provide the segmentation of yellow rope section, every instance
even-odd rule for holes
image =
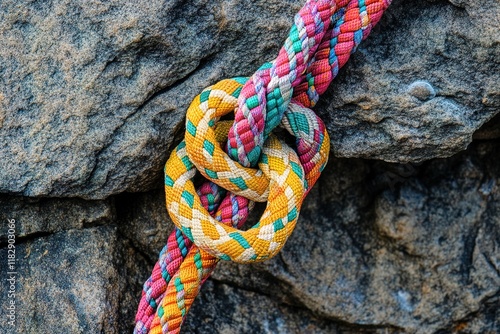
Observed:
[[[274,255],[281,249],[295,227],[302,201],[307,190],[304,171],[296,152],[283,142],[272,136],[265,143],[259,166],[260,170],[243,167],[235,163],[228,163],[229,158],[222,150],[216,140],[215,121],[226,113],[233,111],[237,104],[236,96],[242,84],[234,80],[224,80],[210,87],[196,98],[188,110],[187,129],[186,141],[180,144],[165,165],[166,180],[165,184],[167,207],[173,222],[201,249],[219,258],[242,263],[266,260]],[[188,141],[193,145],[202,146],[204,153],[193,156],[209,162],[215,168],[206,174],[216,173],[217,177],[211,179],[239,195],[244,194],[252,199],[260,197],[267,198],[268,203],[259,223],[245,232],[223,224],[213,219],[202,205],[191,179],[197,171],[188,154]],[[329,141],[324,139],[324,154],[319,156],[325,161],[318,161],[318,166],[326,163]],[[198,135],[205,140],[196,140]],[[269,194],[265,196],[268,188]]]

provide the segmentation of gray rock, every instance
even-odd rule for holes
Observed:
[[[198,1],[184,3],[177,1],[53,1],[49,2],[25,1],[22,6],[11,0],[3,2],[0,14],[0,87],[0,139],[0,192],[27,196],[72,197],[99,199],[125,191],[146,191],[156,187],[161,180],[161,169],[177,136],[182,134],[184,113],[191,100],[204,87],[226,77],[251,74],[261,63],[274,57],[302,1],[212,2]],[[497,1],[395,1],[370,38],[361,47],[317,108],[327,122],[336,156],[374,158],[388,161],[413,162],[451,155],[463,149],[470,143],[473,132],[498,112],[499,6]],[[414,80],[427,80],[434,88],[436,97],[423,101],[409,94],[406,89]]]
[[[499,111],[500,71],[499,27],[500,5],[497,1],[399,1],[395,0],[376,30],[351,59],[345,71],[336,81],[318,105],[317,110],[326,121],[332,140],[334,154],[339,157],[358,157],[383,160],[391,162],[418,162],[438,157],[447,157],[464,149],[472,140],[472,134]],[[425,81],[433,87],[435,97],[431,90],[424,99],[407,88],[417,81]]]
[[[431,84],[426,81],[414,81],[408,88],[408,93],[422,101],[425,101],[434,98],[436,95],[435,91]]]
[[[15,298],[2,297],[2,307],[0,311],[0,332],[5,333],[108,333],[129,332],[133,322],[134,311],[132,306],[136,302],[141,280],[140,273],[146,270],[148,266],[142,257],[131,249],[126,242],[121,241],[118,237],[116,227],[100,227],[60,232],[31,240],[20,239],[16,244],[16,281]],[[15,300],[15,328],[7,322],[7,307],[11,300]],[[3,262],[0,271],[3,279],[12,276]],[[6,257],[7,249],[3,247],[0,251],[2,262]]]
[[[500,142],[491,140],[473,143],[468,151],[448,159],[438,159],[421,164],[402,165],[356,159],[336,159],[327,167],[321,180],[306,201],[297,228],[282,252],[269,262],[253,265],[221,263],[195,303],[184,328],[184,333],[218,333],[223,332],[268,333],[496,333],[500,328],[498,320],[500,276],[500,238],[498,227],[500,220],[500,167],[497,160]],[[118,333],[130,332],[142,286],[172,225],[165,213],[163,196],[158,190],[149,193],[119,195],[104,202],[99,202],[65,199],[32,200],[8,199],[2,203],[3,217],[14,218],[21,234],[16,245],[18,281],[17,291],[18,329],[26,333],[42,332],[65,333],[95,332]],[[0,331],[9,333],[4,313],[0,313]],[[1,241],[0,258],[6,259],[6,242]],[[6,267],[2,265],[0,274],[6,277]],[[90,217],[86,223],[80,222],[85,214]],[[60,315],[61,308],[65,310],[63,321]]]
[[[135,247],[145,254],[153,261],[157,260],[158,254],[165,244],[169,234],[173,230],[174,225],[169,216],[165,207],[165,195],[163,189],[138,195],[134,194],[125,194],[121,195],[116,198],[116,206],[118,223],[121,227],[121,233],[133,243]]]
[[[43,198],[39,199],[35,198],[0,196],[0,219],[2,223],[10,219],[14,219],[16,226],[16,236],[23,238],[32,238],[36,236],[41,236],[65,230],[87,228],[107,224],[117,219],[114,210],[114,206],[110,200],[100,201],[87,201],[79,199],[59,199]],[[7,241],[6,234],[2,233],[0,236],[0,244]]]
[[[218,333],[222,334],[245,333],[266,333],[270,334],[307,333],[327,333],[331,334],[341,333],[338,325],[330,321],[316,318],[309,311],[280,303],[274,301],[272,296],[266,296],[260,293],[249,291],[210,280],[203,287],[204,292],[192,309],[192,316],[188,317],[186,323],[182,328],[182,333]]]
[[[0,121],[0,156],[0,192],[22,194],[28,196],[76,196],[98,200],[123,191],[144,191],[158,184],[164,162],[168,156],[175,135],[182,130],[185,111],[192,99],[205,87],[224,77],[249,74],[277,50],[288,29],[294,12],[300,8],[300,3],[291,4],[280,1],[242,4],[217,1],[208,2],[150,1],[139,3],[135,1],[61,1],[43,2],[29,1],[20,6],[16,1],[4,1],[0,15],[0,31],[3,37],[0,48],[2,117]]]
[[[222,262],[192,308],[183,331],[187,333],[500,333],[500,171],[499,28],[500,4],[495,0],[479,1],[396,0],[369,39],[363,43],[316,108],[329,128],[334,156],[317,187],[313,189],[302,210],[299,225],[282,252],[269,262],[245,266]],[[0,232],[1,286],[0,333],[12,333],[7,321],[7,283],[8,219],[16,219],[16,287],[17,333],[130,333],[141,289],[172,226],[164,207],[162,167],[174,145],[182,137],[185,109],[200,89],[226,77],[248,75],[276,54],[302,1],[146,1],[17,1],[5,0],[0,7]]]
[[[498,299],[500,292],[500,200],[500,170],[497,158],[500,146],[498,142],[473,144],[468,152],[446,160],[434,160],[419,166],[364,162],[357,160],[336,160],[331,163],[316,188],[312,190],[301,213],[301,219],[293,235],[277,257],[261,264],[247,266],[224,263],[213,277],[222,282],[271,295],[276,300],[312,310],[315,315],[359,325],[373,325],[399,329],[406,333],[447,333],[460,324],[465,329],[460,333],[497,333],[500,329],[500,325],[491,308],[499,308]]]

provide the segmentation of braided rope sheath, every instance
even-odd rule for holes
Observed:
[[[265,172],[269,169],[267,165],[282,169],[286,164],[286,151],[293,155],[295,166],[300,168],[299,160],[306,163],[305,176],[306,184],[313,185],[319,176],[319,172],[326,163],[329,149],[329,139],[325,128],[322,122],[310,109],[297,107],[286,112],[286,119],[283,123],[285,128],[292,134],[297,136],[298,152],[299,157],[289,148],[283,149],[275,147],[269,153],[280,156],[273,163],[273,158],[265,155],[263,160],[267,162],[260,165]],[[179,275],[174,278],[174,284],[170,283],[162,304],[158,309],[158,317],[153,320],[150,333],[161,333],[161,329],[166,333],[178,333],[180,321],[189,309],[203,282],[210,274],[218,261],[215,257],[209,256],[202,250],[197,250],[195,245],[191,250],[192,254],[186,257],[179,270]],[[169,168],[168,164],[180,164],[192,168],[185,154],[185,145],[181,144],[175,152],[177,157],[171,158],[167,164],[167,170],[174,170],[181,174],[186,175],[187,171],[178,166]],[[211,89],[217,92],[233,90],[223,88],[229,81],[225,80],[220,83],[205,90],[207,92]],[[175,177],[166,172],[166,185],[171,184],[171,179]],[[211,100],[220,104],[220,95],[216,94]],[[192,105],[190,109],[196,109],[196,105]],[[175,199],[168,202],[178,203]],[[281,147],[282,143],[278,144],[274,145]],[[197,198],[193,197],[195,204]],[[293,169],[292,164],[288,167]],[[218,133],[219,128],[214,132]],[[268,145],[272,145],[271,141]]]
[[[177,273],[181,264],[191,248],[192,242],[186,237],[182,233],[178,228],[175,228],[168,238],[167,243],[160,253],[159,260],[155,265],[152,274],[149,279],[145,282],[136,317],[135,333],[148,333],[157,308],[161,303],[164,297],[168,284],[173,276]],[[205,182],[197,192],[203,205],[211,214],[215,212],[220,202],[220,196],[223,192],[216,184],[209,182]]]
[[[378,21],[391,2],[390,0],[342,0],[338,1],[308,1],[297,15],[289,36],[279,54],[272,64],[261,67],[244,86],[238,102],[239,106],[235,114],[235,122],[229,134],[228,150],[232,158],[244,162],[253,161],[266,137],[279,123],[292,96],[300,104],[307,107],[314,106],[320,95],[326,90],[330,83],[363,39],[367,37],[372,28]],[[331,20],[326,19],[321,23],[317,22],[324,17],[320,14],[326,3],[332,10]],[[311,31],[321,38],[321,42],[317,46],[318,39],[307,34]],[[202,170],[206,163],[194,161],[195,165]],[[300,49],[304,45],[314,45],[312,47]],[[307,62],[306,70],[301,66],[303,62]],[[308,51],[314,55],[306,55],[303,51]],[[308,26],[304,24],[314,22]]]
[[[173,286],[172,281],[177,283],[178,271],[187,271],[192,274],[191,267],[200,267],[193,265],[193,261],[196,257],[192,256],[185,259],[188,254],[192,249],[192,242],[182,234],[176,227],[169,237],[166,245],[162,250],[158,261],[155,265],[151,277],[145,282],[136,318],[136,325],[133,333],[150,333],[151,328],[159,324],[159,319],[156,313],[158,307],[161,303],[169,286]],[[221,203],[221,199],[227,191],[211,182],[204,182],[197,192],[204,208],[219,221],[240,228],[245,222],[252,207],[254,203],[243,197],[228,193]],[[226,139],[231,122],[220,122],[216,132],[217,141],[221,141]],[[209,267],[213,263],[210,258],[202,257],[203,268]],[[195,281],[199,289],[206,278],[200,281]],[[167,294],[176,294],[175,290],[169,289]],[[185,305],[190,305],[188,300]]]
[[[262,157],[272,160],[259,162],[262,171],[244,167],[230,159],[222,150],[215,140],[215,132],[213,128],[217,119],[234,110],[237,102],[233,92],[238,92],[238,82],[234,80],[224,80],[208,88],[192,103],[187,113],[185,142],[182,146],[188,156],[171,157],[166,166],[166,187],[167,207],[174,223],[199,247],[222,259],[243,263],[248,262],[261,261],[273,256],[282,248],[295,224],[307,184],[304,188],[300,181],[304,176],[303,168],[299,160],[286,155],[281,156],[274,152],[285,152],[287,145],[278,145],[273,149],[273,153]],[[205,168],[205,173],[211,176],[213,181],[234,193],[245,196],[253,200],[259,200],[261,195],[257,190],[263,188],[262,183],[269,191],[268,205],[258,226],[242,232],[228,226],[218,224],[205,213],[201,209],[193,195],[193,188],[188,181],[192,176],[188,171],[193,168],[190,159],[195,160],[205,159],[212,162],[212,166],[219,169],[217,173]],[[301,114],[297,112],[297,120],[301,115],[304,120],[303,124],[305,133],[309,131],[307,118],[309,114]],[[282,174],[275,176],[262,169],[270,167]],[[326,161],[326,155],[323,160],[318,159],[319,171]],[[319,138],[322,142],[318,147],[326,146],[326,142]],[[289,171],[283,174],[289,165]],[[271,180],[270,184],[264,177]],[[193,149],[200,146],[202,149]]]
[[[262,144],[283,117],[285,110],[313,106],[351,54],[380,18],[391,1],[353,1],[308,1],[296,17],[288,39],[274,62],[264,64],[245,85],[239,96],[233,129],[229,131],[228,152],[245,167],[256,165],[261,155]],[[201,285],[216,264],[212,256],[206,256],[176,229],[169,238],[151,277],[145,284],[142,298],[136,318],[136,333],[147,333],[153,322],[163,323],[163,333],[177,331]],[[198,192],[203,207],[216,216],[219,221],[236,226],[247,218],[248,212],[244,207],[253,203],[229,192],[216,212],[217,206],[225,190],[212,183],[205,183]],[[313,122],[308,125],[315,131],[297,141],[300,162],[306,174],[307,184],[312,186],[323,166],[317,164],[313,153],[320,147],[321,125]],[[261,182],[267,185],[269,181],[262,177],[262,172],[254,171],[261,181],[241,189],[241,179],[229,181],[229,188],[236,185],[238,192],[246,189],[246,195],[261,201],[266,199],[268,189],[261,186]],[[163,304],[174,295],[180,313],[168,320],[173,325],[169,326],[165,320]],[[301,116],[283,118],[283,125],[291,132],[300,128],[304,123]],[[192,160],[206,178],[223,171],[198,161]],[[211,179],[227,185],[228,175]],[[232,162],[225,160],[223,166],[231,173],[238,168],[227,168]],[[230,214],[225,222],[220,210]],[[203,188],[212,190],[207,198],[203,192]],[[185,272],[189,272],[198,279],[190,280]],[[211,248],[216,246],[206,246],[211,253],[218,253]],[[151,332],[162,332],[153,326]],[[156,308],[156,319],[151,319]],[[190,284],[176,284],[180,281]],[[191,294],[193,298],[183,298]],[[308,144],[310,154],[305,148]],[[165,256],[170,253],[176,256]],[[307,179],[307,175],[315,177]]]

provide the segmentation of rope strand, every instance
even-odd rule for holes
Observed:
[[[136,318],[135,333],[177,333],[203,283],[209,276],[220,259],[248,262],[263,260],[277,253],[293,230],[302,201],[317,179],[328,158],[329,140],[323,122],[308,108],[313,106],[363,39],[365,39],[390,4],[390,0],[308,0],[296,16],[289,35],[275,60],[260,67],[251,78],[237,78],[223,81],[206,89],[194,99],[187,113],[185,140],[172,154],[165,168],[165,185],[169,214],[177,227],[169,237],[150,278],[145,283]],[[246,220],[254,201],[269,200],[268,206],[260,223],[244,233],[238,230]],[[297,137],[296,153],[270,134],[280,124]],[[197,170],[208,180],[195,192],[190,179]],[[235,120],[231,128],[227,122],[216,122],[223,114],[235,111]],[[227,134],[226,154],[220,146]],[[261,169],[252,169],[258,164]]]

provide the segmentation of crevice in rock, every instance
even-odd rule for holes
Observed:
[[[154,92],[148,97],[134,110],[128,114],[114,130],[114,134],[95,154],[94,165],[87,179],[87,183],[93,183],[90,181],[94,179],[100,165],[101,156],[112,146],[117,135],[127,123],[127,121],[142,110],[152,101],[157,97],[174,88],[182,84],[188,80],[194,75],[205,67],[214,57],[212,53],[208,53],[207,55],[199,60],[199,64],[191,71],[181,78],[166,86]],[[109,173],[106,173],[106,180],[102,182],[102,186],[108,183]],[[179,124],[184,126],[184,121]]]
[[[500,278],[500,271],[493,262],[492,260],[487,254],[481,253],[481,254],[485,260],[492,270],[493,271],[496,273],[498,278]]]
[[[161,242],[161,246],[156,249],[153,257],[145,249],[145,245],[140,242],[144,239],[134,239],[132,234],[128,234],[124,232],[128,229],[132,229],[134,232],[133,225],[134,221],[138,219],[146,221],[151,221],[150,217],[144,217],[141,210],[137,211],[134,209],[138,209],[138,199],[144,196],[154,196],[160,191],[153,191],[146,193],[124,193],[114,196],[114,206],[116,213],[116,221],[118,225],[122,227],[118,232],[121,238],[128,240],[131,247],[147,260],[151,268],[152,268],[158,259],[158,255],[164,245],[166,240]],[[160,200],[162,208],[163,210],[163,200]],[[142,200],[140,204],[145,204]],[[166,208],[164,214],[167,215]],[[167,235],[171,231],[167,231]]]
[[[104,224],[100,225],[83,226],[80,228],[71,228],[63,230],[59,230],[51,232],[36,232],[21,236],[16,236],[16,240],[15,244],[17,245],[35,241],[39,239],[49,237],[53,235],[58,234],[67,233],[73,231],[77,231],[88,230],[92,229],[106,226],[111,227],[119,227],[115,224]],[[3,240],[0,244],[0,249],[5,247],[9,244]]]
[[[382,329],[390,331],[387,333],[397,333],[394,331],[402,331],[403,328],[388,324],[366,325],[350,323],[334,317],[326,317],[312,311],[300,303],[294,304],[288,302],[280,299],[278,300],[272,295],[257,289],[252,289],[235,283],[230,281],[222,280],[218,280],[212,277],[210,279],[216,284],[226,285],[235,289],[252,293],[255,293],[266,297],[280,304],[292,309],[299,310],[306,313],[309,317],[332,322],[340,327],[342,334],[344,329],[344,331],[357,330],[357,333],[370,333],[373,331]]]
[[[492,140],[500,138],[500,113],[493,117],[476,131],[474,132],[473,136],[473,140],[476,141],[480,140],[481,141]]]
[[[478,318],[483,314],[486,319],[491,321],[491,325],[499,325],[500,295],[500,291],[491,296],[487,297],[481,301],[481,304],[478,310],[469,313],[460,319],[456,320],[452,322],[447,326],[449,328],[442,328],[436,331],[435,334],[441,334],[464,333],[469,333],[469,331],[466,331],[468,326],[470,322]],[[490,329],[495,330],[495,327]],[[489,331],[484,333],[490,333]]]
[[[148,97],[137,107],[135,112],[126,117],[128,118],[134,114],[138,111],[142,110],[147,104],[153,100],[158,96],[166,92],[179,86],[191,78],[195,74],[204,68],[214,57],[213,53],[209,53],[199,60],[199,64],[191,71],[181,78],[175,81],[169,85],[161,88],[155,92],[154,92]]]
[[[20,244],[21,244],[33,241],[40,238],[44,238],[52,235],[59,232],[36,232],[23,236],[16,236],[15,243],[16,246]],[[8,243],[6,242],[0,242],[0,248],[2,248],[7,247]]]
[[[149,255],[140,248],[140,246],[136,245],[133,240],[129,238],[121,232],[121,229],[118,229],[117,234],[120,238],[128,242],[128,245],[136,252],[146,260],[151,271],[154,266],[156,262],[156,260],[152,261]]]

